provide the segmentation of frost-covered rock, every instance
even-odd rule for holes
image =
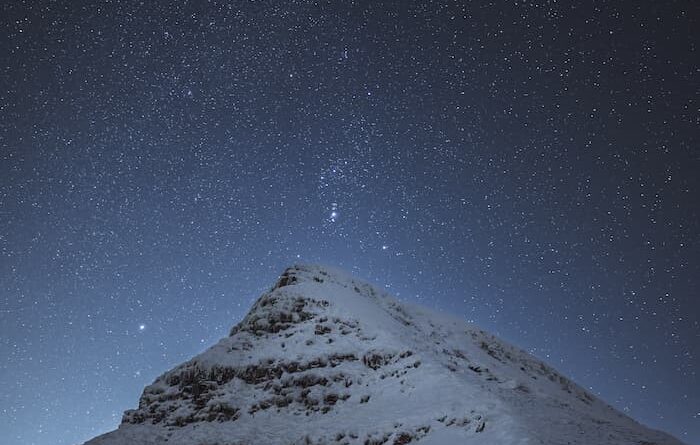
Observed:
[[[316,266],[295,266],[285,271],[273,288],[260,297],[246,317],[221,341],[193,359],[165,373],[144,390],[137,409],[126,411],[119,429],[89,441],[88,445],[128,445],[359,444],[365,445],[388,444],[579,444],[680,445],[679,441],[663,433],[647,429],[618,412],[537,359],[460,320],[400,302],[372,286],[334,269]]]

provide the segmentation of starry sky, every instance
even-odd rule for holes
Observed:
[[[638,2],[476,1],[115,1],[15,0],[0,4],[0,425],[2,444],[71,445],[117,427],[123,410],[136,406],[142,388],[157,376],[223,337],[286,267],[298,262],[333,264],[382,285],[400,298],[456,314],[535,354],[628,415],[690,443],[700,443],[700,199],[700,176],[697,41],[698,5],[691,1]]]

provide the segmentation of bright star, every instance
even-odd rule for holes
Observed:
[[[138,328],[139,328],[139,331],[144,331],[146,327],[145,324],[140,324]]]

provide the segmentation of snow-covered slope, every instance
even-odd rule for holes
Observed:
[[[400,302],[372,286],[331,268],[315,266],[296,266],[285,271],[271,291],[262,295],[242,322],[233,328],[229,336],[189,361],[160,376],[143,391],[138,409],[126,411],[119,429],[89,441],[89,445],[165,444],[176,445],[308,444],[462,444],[572,444],[681,445],[675,438],[646,428],[619,413],[537,359],[460,320]]]

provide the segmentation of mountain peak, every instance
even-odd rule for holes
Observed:
[[[342,312],[346,318],[352,314],[358,317],[367,317],[369,312],[378,311],[377,305],[381,306],[380,297],[385,300],[391,298],[386,294],[377,290],[370,284],[355,278],[341,270],[326,266],[299,264],[285,269],[269,292],[265,293],[258,299],[242,322],[232,328],[230,336],[242,331],[257,333],[276,333],[290,328],[295,324],[302,323],[312,318],[317,318],[321,307],[333,312]]]
[[[199,355],[160,376],[144,390],[137,409],[126,411],[119,429],[88,442],[92,445],[154,444],[239,445],[254,443],[277,444],[470,444],[484,443],[499,444],[637,444],[680,445],[675,439],[635,423],[537,359],[487,333],[454,318],[403,303],[344,272],[323,266],[297,265],[285,270],[272,288],[257,300],[246,317],[232,329],[230,335]]]
[[[357,281],[354,277],[339,269],[327,266],[308,264],[297,264],[290,267],[286,268],[279,278],[273,289],[274,290],[278,288],[299,283],[307,283],[322,284],[328,282],[343,286],[346,286]]]

